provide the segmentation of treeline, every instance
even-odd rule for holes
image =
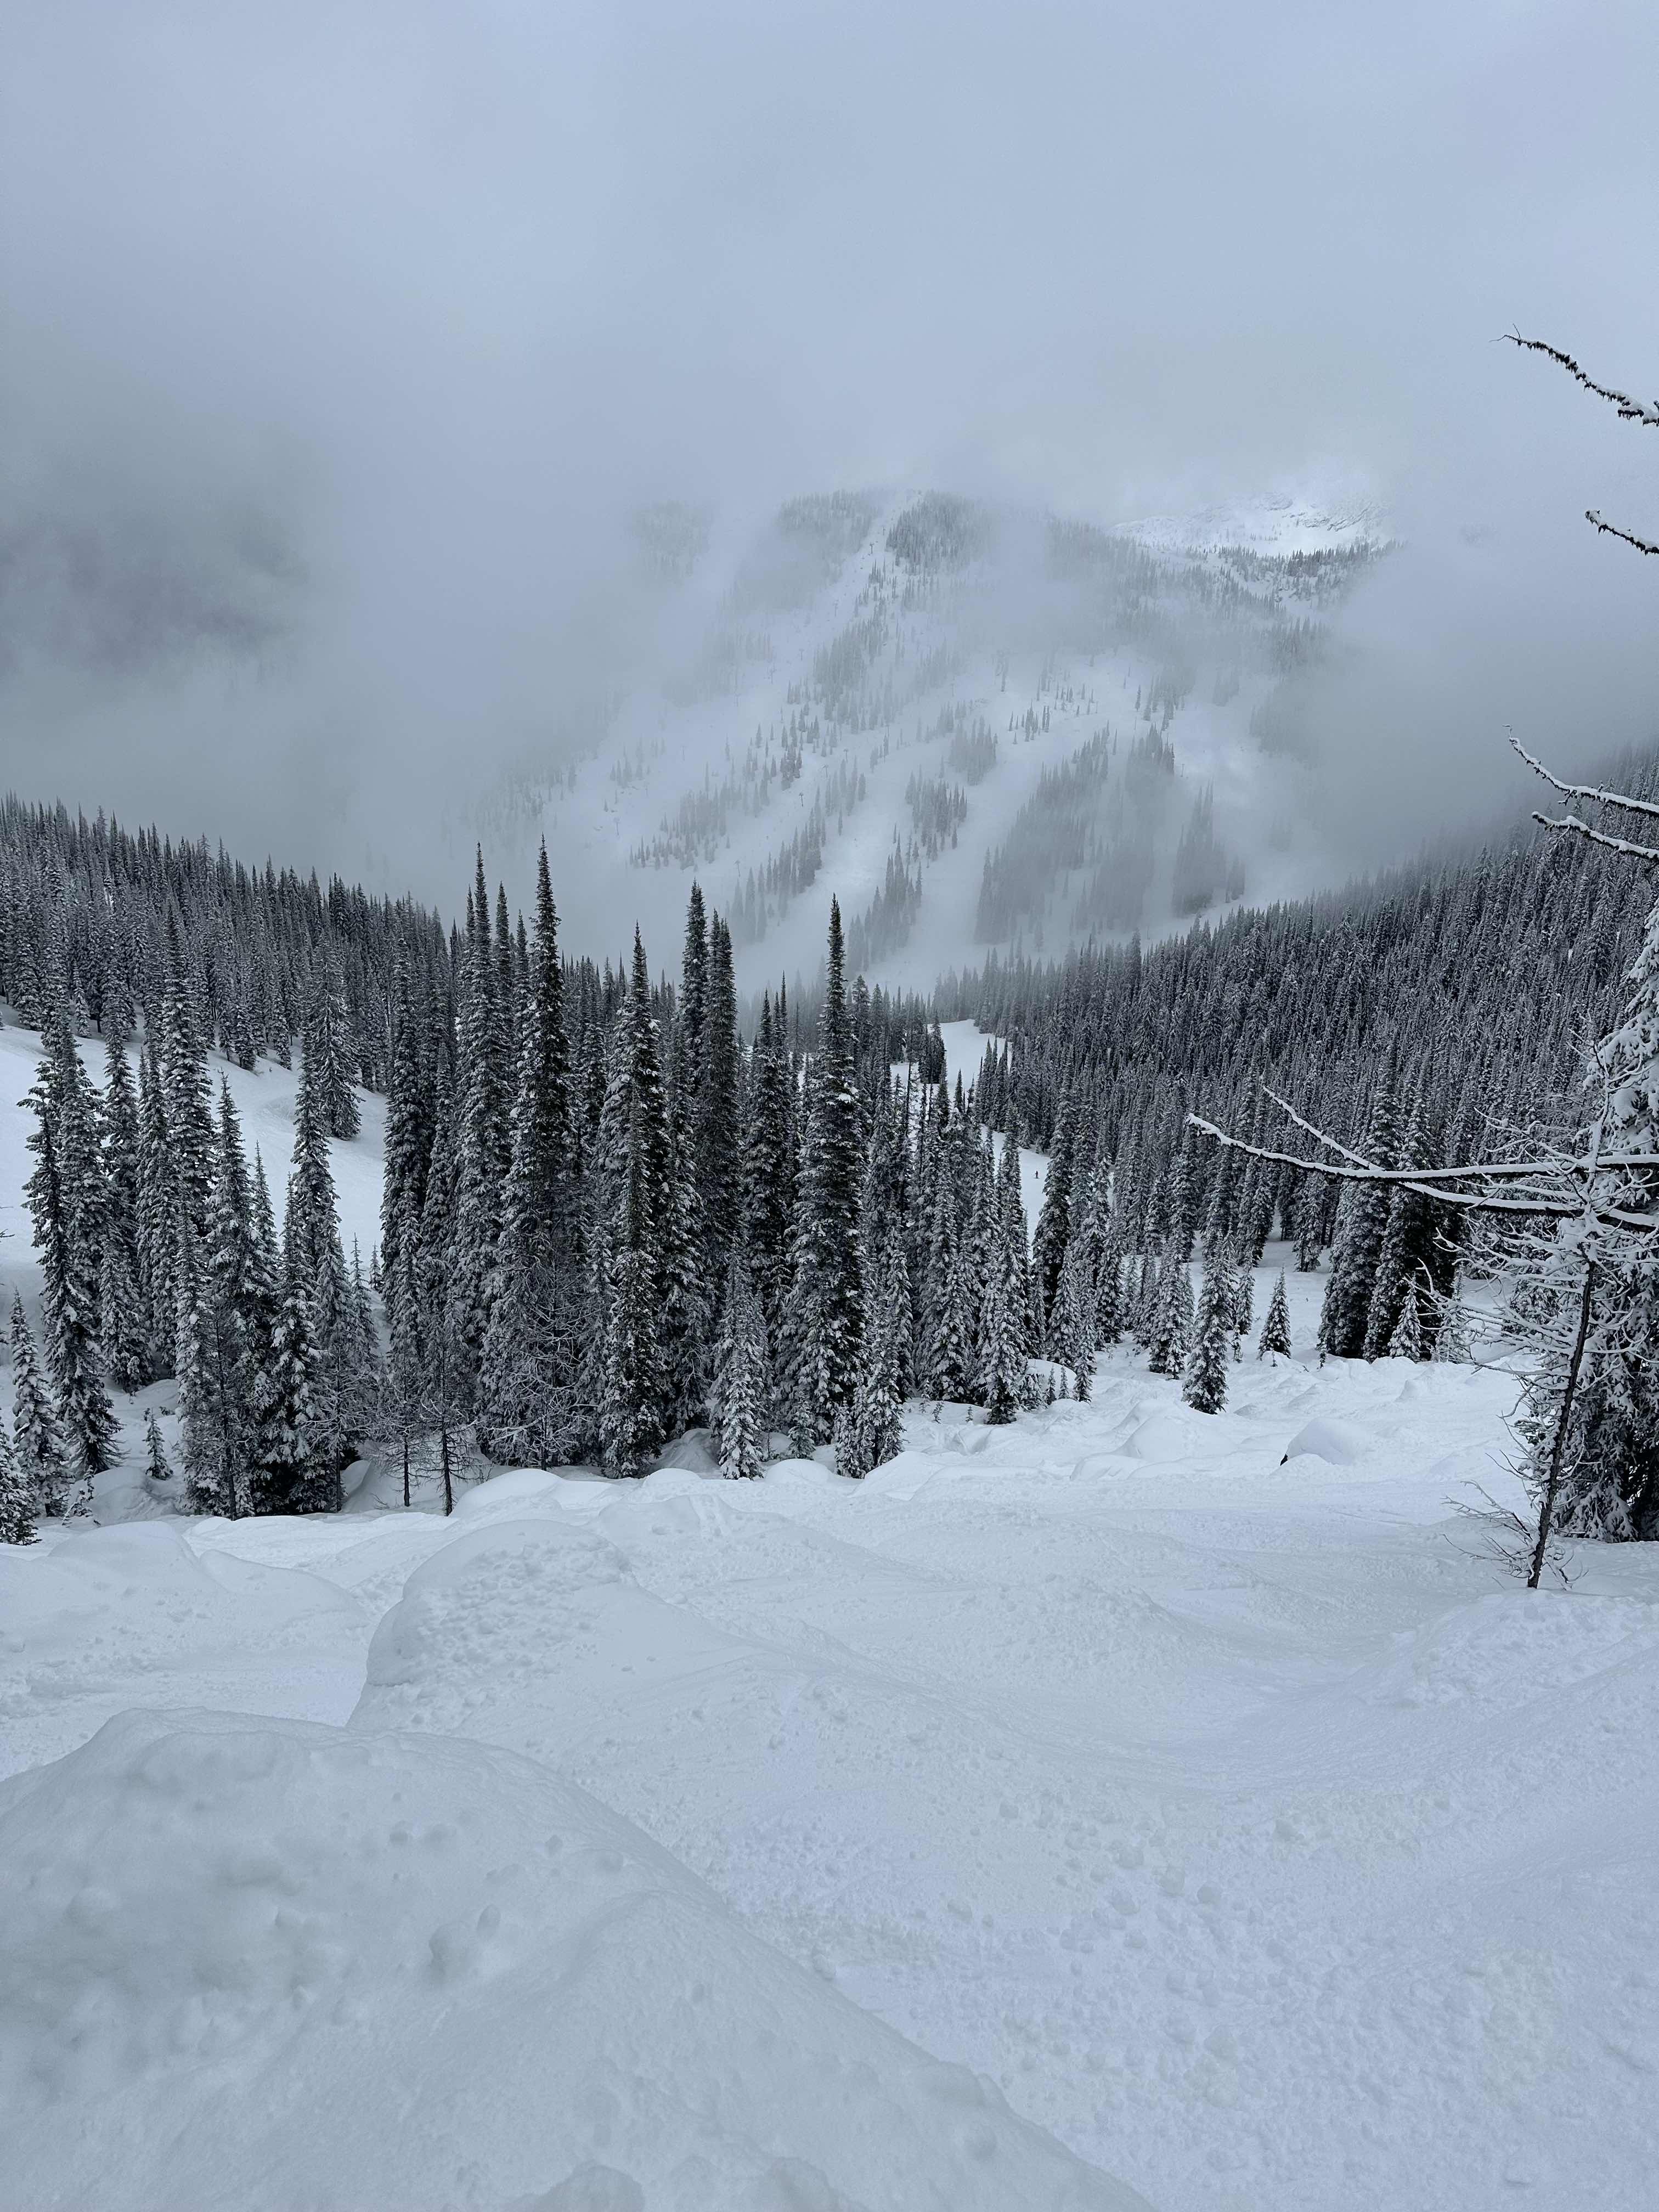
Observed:
[[[358,1082],[381,1089],[390,1059],[393,974],[400,963],[435,974],[448,957],[438,915],[408,901],[378,898],[333,878],[325,893],[316,877],[245,866],[206,843],[165,840],[155,829],[131,832],[100,814],[94,820],[7,798],[0,802],[0,994],[27,1026],[40,1027],[60,996],[73,1025],[132,1034],[140,1023],[156,1029],[173,967],[210,1042],[246,1068],[262,1053],[287,1064],[318,991],[326,988],[344,1009],[342,1048]]]

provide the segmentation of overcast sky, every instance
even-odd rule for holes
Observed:
[[[1492,731],[1528,705],[1620,737],[1644,724],[1656,581],[1577,519],[1591,504],[1659,531],[1659,435],[1622,427],[1543,364],[1493,343],[1512,324],[1553,336],[1615,383],[1659,388],[1659,290],[1654,281],[1659,10],[1646,5],[1419,4],[11,4],[0,22],[0,769],[18,787],[356,871],[368,845],[418,875],[428,866],[416,824],[450,760],[508,757],[579,680],[619,515],[638,498],[680,494],[744,513],[795,490],[903,477],[1015,492],[1105,519],[1293,485],[1370,484],[1417,549],[1365,617],[1395,660],[1356,729],[1357,793],[1369,806],[1401,781],[1379,767],[1403,724],[1411,775],[1467,804]]]

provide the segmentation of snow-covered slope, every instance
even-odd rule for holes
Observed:
[[[547,835],[561,900],[580,941],[619,947],[636,914],[665,954],[675,943],[691,876],[732,922],[744,981],[817,969],[829,892],[840,896],[856,963],[875,979],[923,983],[992,946],[1054,951],[1081,938],[1164,930],[1235,897],[1287,896],[1321,879],[1323,865],[1304,819],[1315,738],[1295,711],[1297,675],[1328,653],[1342,599],[1388,539],[1380,515],[1364,503],[1279,502],[1109,529],[913,489],[792,501],[756,538],[724,539],[684,513],[656,511],[648,608],[611,692],[575,738],[526,750],[510,777],[477,793],[465,827],[510,874],[538,833]]]
[[[1126,1352],[1103,1358],[1091,1405],[1061,1404],[1000,1431],[913,1411],[903,1455],[857,1486],[799,1461],[741,1486],[672,1467],[633,1486],[526,1471],[469,1487],[458,1511],[58,1530],[0,1559],[0,1741],[21,1772],[0,1788],[0,2078],[9,2129],[0,2203],[700,2207],[1113,2205],[1115,2173],[1164,2212],[1647,2205],[1659,2136],[1653,2089],[1659,1925],[1647,1869],[1659,1805],[1659,1570],[1646,1547],[1577,1548],[1576,1586],[1528,1595],[1488,1560],[1447,1504],[1480,1483],[1507,1497],[1501,1374],[1310,1358],[1320,1279],[1291,1277],[1295,1360],[1234,1367],[1227,1410],[1206,1419]]]

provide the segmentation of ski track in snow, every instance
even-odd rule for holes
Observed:
[[[1206,1419],[1121,1350],[1103,1358],[1091,1404],[1063,1403],[1000,1430],[913,1407],[903,1455],[856,1486],[801,1461],[739,1486],[678,1464],[631,1486],[525,1471],[474,1484],[446,1522],[428,1478],[408,1515],[378,1469],[337,1520],[127,1520],[0,1554],[0,2204],[708,2208],[1121,2207],[1134,2190],[1161,2211],[1649,2205],[1659,2140],[1659,1917],[1650,1873],[1659,1802],[1659,1565],[1650,1547],[1577,1547],[1575,1586],[1529,1595],[1482,1557],[1448,1502],[1480,1483],[1505,1497],[1505,1378],[1467,1369],[1243,1360],[1221,1416]],[[290,1077],[232,1078],[278,1183]],[[349,1233],[372,1234],[373,1127],[340,1170]],[[1323,1279],[1290,1274],[1293,1340],[1309,1352]],[[21,1127],[0,1116],[0,1202],[15,1206]],[[100,1510],[158,1511],[118,1469]],[[0,1045],[26,1088],[32,1039],[6,1030]],[[971,1076],[981,1045],[962,1025],[946,1044]],[[1285,1250],[1255,1278],[1258,1323]]]

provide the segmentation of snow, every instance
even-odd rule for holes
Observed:
[[[529,1470],[466,1484],[448,1521],[427,1467],[406,1514],[389,1473],[371,1472],[339,1518],[185,1521],[121,1469],[100,1486],[100,1527],[57,1524],[0,1569],[0,2082],[5,2205],[665,2209],[1155,2206],[1162,2212],[1648,2205],[1659,2139],[1659,1912],[1650,1875],[1659,1807],[1659,1564],[1651,1547],[1566,1547],[1574,1583],[1528,1595],[1489,1558],[1453,1501],[1518,1500],[1503,1424],[1515,1386],[1500,1372],[1312,1360],[1320,1279],[1290,1271],[1292,1359],[1232,1366],[1226,1410],[1201,1417],[1127,1350],[1102,1358],[1093,1394],[993,1430],[960,1407],[911,1409],[902,1454],[856,1486],[808,1459],[725,1484],[695,1437],[641,1484]],[[280,1185],[292,1077],[264,1067],[231,1079]],[[372,1124],[336,1167],[366,1236],[379,1158]],[[17,1206],[21,1133],[0,1113],[0,1206]],[[947,1060],[971,1076],[984,1043],[969,1024],[945,1025]],[[1291,1252],[1273,1247],[1254,1286],[1258,1315]],[[21,1097],[34,1041],[2,1031]]]
[[[1659,2141],[1659,1914],[1648,1875],[1659,1800],[1659,1572],[1645,1547],[1577,1549],[1575,1586],[1528,1595],[1480,1553],[1448,1501],[1516,1491],[1503,1466],[1505,1378],[1467,1369],[1244,1360],[1213,1419],[1122,1351],[1102,1359],[1095,1395],[989,1430],[957,1407],[912,1412],[902,1455],[859,1486],[799,1461],[741,1486],[674,1465],[632,1486],[527,1470],[467,1487],[453,1521],[424,1512],[63,1530],[0,1561],[9,1782],[0,1785],[0,2056],[14,2201],[54,2204],[1114,2205],[1127,2186],[1162,2210],[1356,2206],[1645,2205]],[[1321,1279],[1290,1275],[1294,1342],[1310,1347]]]

